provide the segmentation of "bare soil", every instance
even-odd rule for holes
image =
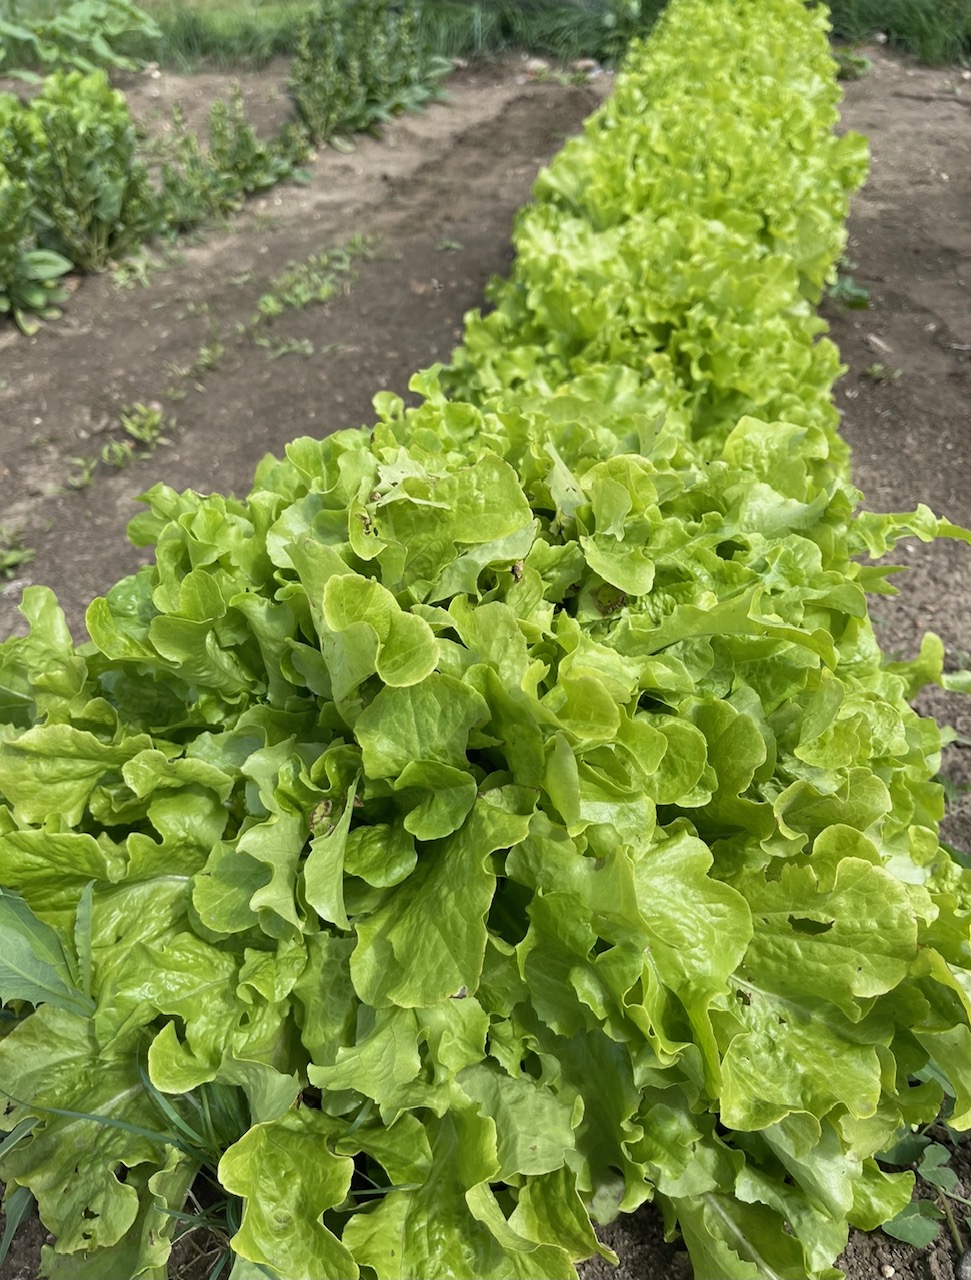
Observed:
[[[0,329],[0,524],[18,527],[37,558],[0,588],[0,638],[23,629],[15,607],[25,584],[44,581],[55,588],[80,638],[86,604],[142,561],[122,536],[139,491],[154,483],[244,493],[258,458],[294,437],[370,422],[370,396],[383,387],[404,393],[411,372],[449,355],[466,309],[480,304],[485,280],[508,266],[510,225],[537,171],[610,86],[608,76],[577,87],[530,79],[519,61],[462,71],[447,84],[451,102],[396,122],[346,155],[327,150],[313,164],[311,185],[282,187],[153,271],[147,288],[118,289],[109,276],[81,283],[62,318],[31,339]],[[825,311],[849,369],[836,392],[855,457],[855,478],[871,509],[905,511],[922,501],[959,523],[971,523],[971,82],[958,69],[928,70],[873,50],[871,73],[847,87],[843,123],[869,135],[874,159],[871,180],[856,202],[850,224],[852,276],[872,294],[869,310],[852,311],[831,300]],[[952,667],[971,658],[971,551],[955,542],[900,547],[895,559],[910,566],[897,598],[875,601],[879,638],[887,651],[909,657],[928,628],[944,638]],[[360,264],[354,284],[328,304],[279,317],[273,335],[313,344],[314,355],[274,358],[235,331],[285,264],[340,246],[356,233],[376,237],[376,257]],[[657,1211],[647,1207],[603,1231],[621,1258],[618,1270],[598,1260],[581,1269],[585,1280],[691,1280],[684,1249],[665,1242]],[[840,1262],[852,1280],[954,1280],[956,1252],[943,1233],[937,1245],[919,1252],[883,1236],[854,1234]],[[119,414],[134,401],[159,402],[176,420],[166,446],[123,471],[99,466],[87,488],[72,491],[67,480],[110,439],[120,439]],[[181,102],[198,125],[209,101],[229,90],[226,76],[183,77],[148,73],[125,84],[134,109],[153,130],[163,131],[171,103]],[[269,129],[286,115],[282,68],[243,81],[249,113]],[[30,1222],[0,1271],[0,1280],[35,1280],[43,1226]],[[971,710],[966,701],[931,690],[918,703],[971,739]],[[959,795],[945,820],[945,839],[971,851],[971,802]],[[955,744],[945,754],[941,772],[956,785],[971,782],[971,749]],[[205,1260],[184,1255],[171,1268],[177,1280],[205,1280]],[[211,369],[200,368],[200,351],[218,338],[226,350]],[[959,1148],[954,1163],[971,1189],[966,1148]]]

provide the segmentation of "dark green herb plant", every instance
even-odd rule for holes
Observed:
[[[87,75],[76,71],[49,75],[41,92],[27,105],[6,112],[6,128],[0,139],[0,162],[14,180],[25,185],[32,199],[32,213],[38,244],[63,256],[82,271],[99,271],[148,237],[157,228],[157,200],[145,166],[138,158],[136,133],[122,93],[111,88],[103,71]]]
[[[208,147],[186,126],[183,112],[177,107],[174,112],[174,135],[160,166],[159,178],[162,227],[171,233],[181,232],[239,210],[246,196],[268,189],[287,178],[301,177],[300,165],[309,157],[309,145],[303,128],[288,123],[273,140],[263,142],[246,119],[242,96],[237,85],[228,101],[220,100],[213,104],[208,117]]]
[[[441,94],[440,82],[451,69],[450,62],[430,52],[422,39],[419,6],[412,0],[396,3],[392,0],[322,0],[301,25],[289,79],[289,90],[299,116],[314,143],[369,129],[401,112],[418,109]]]

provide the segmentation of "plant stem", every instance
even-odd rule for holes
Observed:
[[[963,1238],[957,1224],[946,1195],[938,1195],[937,1199],[938,1203],[944,1214],[953,1238],[957,1251],[959,1255],[963,1253],[965,1248]]]

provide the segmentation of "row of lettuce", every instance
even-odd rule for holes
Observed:
[[[168,145],[150,148],[138,134],[122,92],[111,87],[103,69],[55,70],[44,79],[40,92],[26,101],[12,93],[0,94],[0,313],[8,313],[25,332],[37,329],[37,317],[53,317],[66,297],[62,278],[71,271],[98,272],[157,236],[172,236],[238,209],[246,197],[292,176],[309,157],[313,144],[370,127],[400,111],[418,108],[438,93],[438,84],[451,65],[426,49],[419,28],[417,3],[396,4],[388,0],[321,0],[303,18],[288,81],[295,116],[273,139],[261,140],[246,120],[239,94],[212,107],[208,123],[208,146],[201,143],[178,112]],[[62,14],[51,19],[52,30],[66,20]]]
[[[876,1160],[901,1134],[944,1113],[958,1129],[971,1123],[971,878],[939,845],[941,731],[907,705],[920,683],[942,679],[940,644],[930,637],[913,664],[887,664],[868,618],[867,595],[892,590],[877,559],[902,535],[970,537],[922,508],[900,517],[860,512],[830,393],[840,362],[813,309],[842,249],[847,199],[866,171],[863,141],[833,136],[837,96],[823,9],[793,0],[674,0],[649,42],[635,49],[613,97],[542,175],[516,229],[517,262],[448,368],[416,374],[417,409],[381,393],[375,428],[292,442],[284,460],[265,459],[246,500],[155,487],[130,532],[156,559],[89,607],[90,643],[75,649],[52,594],[31,587],[22,605],[32,632],[0,648],[0,993],[6,1001],[0,1067],[9,1136],[0,1150],[9,1213],[36,1203],[55,1240],[43,1263],[53,1280],[112,1274],[161,1280],[189,1188],[232,1240],[232,1280],[457,1277],[569,1280],[599,1245],[592,1227],[654,1198],[705,1280],[830,1278],[850,1224],[874,1229],[908,1204],[913,1176]]]

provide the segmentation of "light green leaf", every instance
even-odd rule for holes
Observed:
[[[12,804],[15,814],[26,823],[42,825],[51,813],[60,813],[66,825],[76,827],[95,787],[105,775],[118,770],[134,756],[153,745],[146,735],[138,735],[115,745],[104,743],[91,733],[65,724],[33,727],[17,737],[0,740],[0,792]]]
[[[379,692],[357,721],[355,733],[362,750],[363,764],[368,777],[395,777],[414,761],[427,760],[463,768],[470,729],[488,719],[488,709],[483,699],[466,685],[449,676],[432,674],[420,684],[407,688],[386,688]]]
[[[258,1124],[226,1151],[219,1163],[219,1180],[225,1188],[245,1201],[241,1227],[230,1242],[236,1253],[255,1263],[270,1267],[271,1274],[308,1280],[353,1280],[360,1273],[350,1250],[319,1221],[323,1212],[342,1203],[350,1186],[354,1163],[349,1158],[332,1154],[328,1144],[336,1135],[334,1127],[321,1113],[305,1109],[290,1112],[271,1123]]]
[[[343,891],[344,872],[343,855],[352,818],[357,786],[355,781],[347,792],[342,812],[326,832],[313,838],[310,844],[310,851],[303,868],[305,890],[307,901],[323,920],[334,923],[347,932],[350,928],[344,904]]]
[[[419,840],[428,841],[448,836],[462,825],[476,800],[477,788],[475,780],[467,771],[431,761],[423,760],[407,764],[393,785],[406,801],[414,792],[422,797],[405,813],[403,828]]]
[[[810,865],[784,865],[778,878],[770,881],[754,872],[734,882],[747,900],[756,924],[753,939],[738,974],[763,989],[798,999],[805,995],[836,1005],[849,1020],[858,1021],[866,1009],[865,1000],[893,989],[903,979],[917,953],[917,924],[909,894],[904,886],[881,867],[854,857],[835,858],[828,863],[814,859]]]
[[[606,581],[633,598],[650,592],[655,576],[655,565],[646,548],[620,541],[610,535],[598,533],[592,536],[582,536],[579,540],[588,565]]]
[[[413,837],[401,823],[396,825],[380,824],[355,828],[349,833],[345,847],[344,866],[347,874],[357,876],[377,887],[387,887],[401,882],[411,873],[418,859]]]
[[[411,1087],[417,1080],[421,1067],[417,1041],[419,1026],[415,1012],[410,1009],[380,1009],[374,1016],[372,1027],[361,1032],[356,1044],[337,1048],[332,1065],[311,1064],[307,1071],[311,1082],[330,1092],[352,1090],[379,1103],[386,1123],[393,1122],[400,1110],[421,1096],[421,1086]]]
[[[500,1069],[482,1062],[463,1069],[457,1080],[464,1093],[478,1104],[481,1114],[492,1118],[496,1125],[500,1179],[508,1182],[516,1174],[536,1175],[552,1172],[563,1167],[575,1144],[573,1129],[579,1118],[578,1109],[558,1099],[554,1093],[530,1077],[511,1078]]]
[[[495,890],[495,875],[486,861],[490,852],[518,844],[527,834],[529,817],[501,809],[501,797],[488,794],[477,801],[464,826],[445,840],[428,846],[408,880],[393,890],[373,914],[357,923],[358,944],[351,960],[351,973],[355,988],[363,1002],[379,1008],[393,1003],[407,1007],[425,1007],[455,995],[476,992],[486,944],[485,918]]]

